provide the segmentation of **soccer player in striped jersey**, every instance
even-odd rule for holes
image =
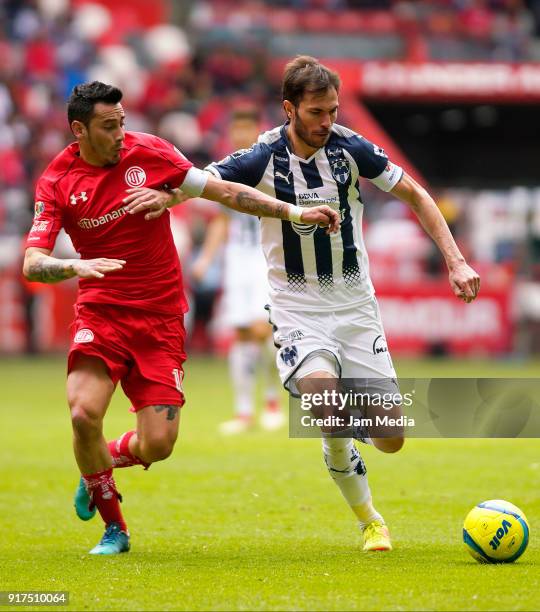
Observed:
[[[450,287],[456,297],[468,303],[476,298],[481,280],[461,254],[440,211],[426,190],[390,160],[382,149],[353,131],[337,124],[340,77],[310,56],[298,56],[286,66],[282,88],[283,107],[286,115],[285,124],[261,135],[254,147],[238,151],[205,169],[217,177],[249,185],[269,195],[302,207],[326,204],[340,213],[341,231],[331,237],[314,225],[261,218],[262,246],[267,261],[270,290],[270,319],[274,327],[274,340],[278,347],[277,364],[284,386],[293,394],[310,393],[322,380],[328,389],[338,389],[340,378],[366,380],[371,393],[398,393],[396,377],[369,274],[368,259],[362,236],[362,214],[361,179],[365,179],[409,205],[440,250],[448,267]],[[390,535],[382,517],[374,508],[364,463],[353,441],[358,432],[347,430],[341,432],[323,431],[322,439],[324,459],[329,472],[358,520],[366,551],[391,549]],[[375,428],[362,435],[362,440],[387,453],[399,451],[403,444],[403,433],[398,429],[392,436]],[[400,416],[400,406],[393,406],[391,416]]]

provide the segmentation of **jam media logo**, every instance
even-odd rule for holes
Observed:
[[[285,348],[281,351],[280,356],[283,361],[287,366],[292,367],[297,363],[298,357],[298,349],[293,345]]]
[[[34,212],[35,210],[34,219],[38,219],[44,211],[45,207],[45,205],[43,201],[36,201],[35,203]]]
[[[146,181],[146,173],[141,167],[137,166],[132,166],[126,171],[125,176],[125,180],[127,184],[131,187],[140,187],[144,185]]]
[[[79,330],[76,334],[74,338],[74,343],[88,343],[94,341],[94,334],[90,329],[84,328]]]
[[[70,198],[70,202],[72,206],[73,206],[77,205],[78,201],[86,202],[88,199],[87,192],[82,191],[79,195],[73,194],[71,194]]]

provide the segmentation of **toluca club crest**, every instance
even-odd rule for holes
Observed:
[[[349,178],[350,174],[350,166],[348,161],[343,159],[339,159],[332,162],[331,167],[332,174],[336,181],[342,184],[345,184]]]

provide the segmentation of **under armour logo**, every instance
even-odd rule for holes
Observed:
[[[291,174],[291,172],[290,172],[286,175],[282,173],[279,171],[275,171],[275,177],[283,179],[288,184],[290,184],[290,182],[289,178]]]
[[[82,192],[78,195],[72,194],[70,198],[71,205],[75,206],[77,204],[78,200],[82,200],[84,202],[88,201],[87,192]]]

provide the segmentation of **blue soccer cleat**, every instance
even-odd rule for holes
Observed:
[[[82,477],[81,476],[74,498],[74,504],[77,516],[83,521],[87,521],[93,518],[96,513],[96,507],[91,505],[91,500]]]
[[[99,544],[89,551],[89,554],[98,555],[104,555],[117,554],[130,551],[130,539],[129,534],[121,530],[119,523],[112,523],[107,526],[104,534]]]

